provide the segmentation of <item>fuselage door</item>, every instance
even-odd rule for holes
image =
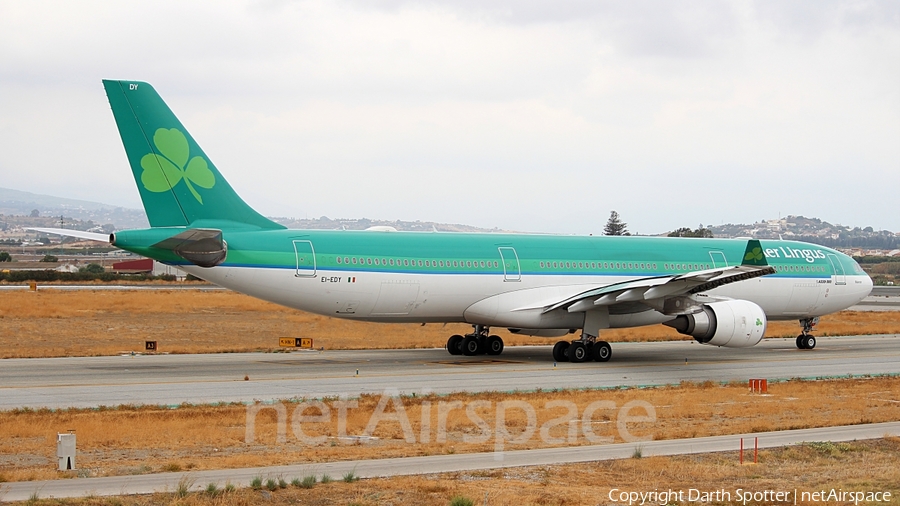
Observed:
[[[310,240],[293,240],[293,247],[295,252],[296,266],[295,277],[316,277],[316,264],[314,248]]]
[[[516,251],[513,247],[500,247],[498,248],[501,259],[501,263],[504,271],[504,281],[521,281],[521,273],[519,261]]]
[[[833,254],[827,254],[828,258],[833,268],[834,277],[834,281],[835,285],[846,285],[846,278],[843,266],[837,256]]]
[[[724,253],[721,251],[710,251],[709,254],[711,258],[713,264],[713,268],[727,267],[728,265]]]

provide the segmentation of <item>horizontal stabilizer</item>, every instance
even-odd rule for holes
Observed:
[[[25,229],[51,234],[66,236],[107,243],[109,243],[109,235],[68,229],[46,228],[34,228],[26,227]]]

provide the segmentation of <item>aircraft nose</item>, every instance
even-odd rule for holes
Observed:
[[[860,301],[869,295],[871,292],[874,284],[870,276],[866,275],[863,281],[862,286],[858,295]]]

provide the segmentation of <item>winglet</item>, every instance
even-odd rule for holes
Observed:
[[[753,239],[748,241],[743,257],[741,265],[748,266],[767,266],[768,264],[765,258],[764,252],[762,248],[759,240]]]

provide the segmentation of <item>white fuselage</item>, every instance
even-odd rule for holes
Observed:
[[[503,276],[487,274],[470,275],[462,274],[390,273],[319,270],[314,277],[298,277],[292,269],[239,267],[218,267],[207,269],[191,266],[181,266],[184,270],[222,286],[285,306],[329,316],[378,322],[463,322],[516,327],[543,328],[579,328],[584,315],[574,313],[534,324],[534,312],[521,311],[532,318],[518,321],[515,313],[492,321],[481,321],[466,312],[473,304],[499,294],[527,293],[529,305],[541,304],[542,300],[535,300],[535,294],[550,304],[596,287],[635,279],[631,277],[604,275],[564,275],[522,275],[518,281],[505,280]],[[857,303],[870,293],[872,282],[867,275],[846,275],[842,284],[837,283],[834,275],[817,278],[763,277],[729,284],[707,292],[710,296],[749,300],[759,305],[770,320],[792,320],[824,315],[845,309]],[[610,326],[614,328],[661,323],[673,317],[651,310],[639,313],[611,314]]]

